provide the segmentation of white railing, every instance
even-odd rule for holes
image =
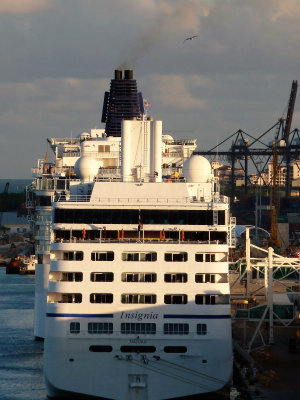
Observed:
[[[105,204],[122,204],[120,205],[129,204],[140,204],[138,205],[147,204],[187,204],[195,201],[189,197],[177,198],[118,198],[104,198],[100,197],[98,198],[93,198],[93,202]],[[86,202],[90,201],[90,195],[58,195],[55,200],[59,202],[65,201],[76,202]]]
[[[92,240],[86,240],[73,238],[71,239],[57,239],[57,241],[51,244],[66,243],[81,243],[79,244],[87,243],[85,244],[92,243],[138,243],[147,244],[151,243],[160,244],[181,244],[179,245],[189,244],[216,245],[227,245],[226,241],[216,240],[209,240],[205,241],[197,240],[187,240],[163,239],[161,240],[157,238],[153,239],[147,239],[142,237],[142,234],[140,238],[122,239],[104,239],[104,238]]]
[[[74,157],[89,156],[93,157],[97,159],[102,158],[100,159],[107,158],[119,158],[120,156],[120,152],[118,151],[103,152],[99,152],[93,151],[94,152],[88,151],[81,152],[79,151],[69,151],[71,152],[66,151],[68,152],[63,152],[63,157]]]

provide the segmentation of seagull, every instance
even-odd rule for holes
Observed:
[[[196,35],[193,35],[193,36],[187,38],[183,41],[185,42],[189,40],[192,40],[200,36]]]

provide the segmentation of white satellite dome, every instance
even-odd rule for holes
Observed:
[[[74,166],[74,170],[76,174],[81,180],[86,181],[93,181],[93,180],[97,175],[99,169],[99,165],[97,161],[94,158],[86,156],[81,156],[76,162]]]
[[[212,172],[211,171],[211,167],[210,163],[205,157],[198,155],[192,155],[183,165],[183,170],[182,168],[183,175],[187,182],[207,182],[207,181],[211,176]]]

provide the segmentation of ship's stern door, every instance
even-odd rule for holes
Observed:
[[[128,396],[125,398],[128,400],[148,400],[147,378],[147,375],[141,374],[129,374],[128,377]]]

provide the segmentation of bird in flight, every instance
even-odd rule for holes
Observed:
[[[192,40],[200,36],[196,35],[192,35],[194,36],[188,37],[183,41],[185,42],[189,40],[191,41]]]

